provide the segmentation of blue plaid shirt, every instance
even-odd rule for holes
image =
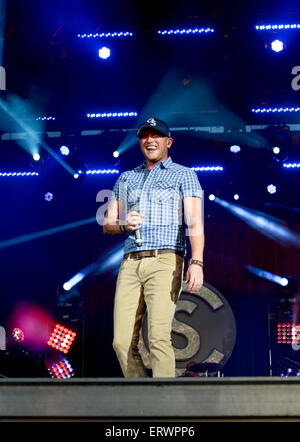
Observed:
[[[135,241],[135,232],[126,235],[124,254],[125,253],[144,250],[161,249],[173,249],[181,251],[185,253],[186,249],[184,220],[183,209],[183,198],[194,196],[202,198],[202,189],[196,174],[192,169],[173,162],[170,156],[167,159],[159,163],[150,171],[147,169],[145,162],[141,165],[131,170],[123,172],[116,182],[113,188],[112,199],[119,200],[125,205],[125,209],[120,219],[124,218],[128,212],[135,210],[144,215],[140,230],[142,241],[142,247],[137,247]]]

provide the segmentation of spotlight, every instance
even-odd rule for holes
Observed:
[[[49,192],[47,192],[44,197],[46,201],[50,202],[53,198],[53,194]]]
[[[12,332],[12,336],[15,341],[20,342],[24,341],[24,332],[19,328],[14,328]]]
[[[63,325],[56,324],[55,328],[52,333],[47,343],[50,346],[64,353],[66,353],[69,351],[70,347],[74,340],[76,335],[76,333],[62,326]]]
[[[113,153],[113,157],[118,158],[119,156],[119,152],[118,151],[114,151]]]
[[[211,194],[210,194],[208,198],[209,198],[210,201],[214,201],[215,199],[215,195]]]
[[[76,173],[73,175],[74,179],[78,179],[79,177],[79,173]]]
[[[40,155],[38,153],[34,153],[36,154],[33,154],[33,160],[35,161],[39,161],[40,159]]]
[[[62,155],[66,156],[69,155],[70,151],[68,147],[64,145],[60,147],[60,151]]]
[[[233,198],[236,200],[240,199],[239,198],[239,195],[237,194],[235,194]]]
[[[284,287],[285,287],[287,286],[289,282],[287,278],[283,277],[282,277],[280,281],[280,285]]]
[[[74,371],[71,365],[67,359],[63,358],[62,359],[58,361],[52,360],[47,360],[45,363],[48,370],[50,374],[51,378],[64,379],[74,376]]]
[[[237,153],[241,151],[241,150],[240,146],[236,145],[232,145],[231,147],[230,145],[230,152],[235,153]]]
[[[277,193],[276,192],[277,190],[275,185],[271,184],[267,186],[267,191],[271,194]]]
[[[276,155],[280,153],[280,148],[278,146],[274,146],[273,149],[273,153]]]
[[[106,59],[110,57],[111,53],[110,49],[106,47],[102,47],[98,52],[99,57],[102,59]]]
[[[65,290],[67,291],[72,290],[70,289],[81,281],[83,280],[86,275],[84,273],[80,272],[78,273],[68,281],[63,284],[64,291]]]
[[[271,47],[273,51],[278,53],[279,51],[280,53],[283,49],[283,42],[279,40],[275,40],[271,43]]]

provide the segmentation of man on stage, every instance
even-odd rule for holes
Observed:
[[[114,337],[113,346],[125,377],[148,377],[147,373],[138,350],[139,332],[146,307],[148,318],[148,336],[152,374],[154,378],[175,377],[175,357],[171,339],[172,323],[178,298],[181,290],[186,247],[185,234],[190,237],[191,255],[186,274],[186,281],[189,291],[197,292],[203,284],[203,259],[204,237],[202,201],[202,190],[195,171],[173,162],[168,153],[173,142],[169,128],[165,122],[156,118],[150,118],[136,131],[140,142],[140,148],[145,158],[144,163],[133,169],[122,173],[115,184],[103,227],[104,234],[126,234],[124,256],[119,271],[116,287],[114,311]]]

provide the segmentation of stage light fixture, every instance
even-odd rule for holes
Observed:
[[[44,116],[42,117],[38,117],[37,116],[36,121],[54,121],[55,119],[55,117],[50,116],[46,117]]]
[[[210,194],[208,198],[209,198],[210,201],[214,201],[215,199],[216,198],[214,194]]]
[[[40,154],[36,153],[34,153],[32,157],[34,161],[39,161],[40,159]]]
[[[53,194],[49,192],[47,192],[44,197],[45,200],[49,202],[53,199]]]
[[[247,265],[247,267],[246,267],[249,271],[255,275],[267,280],[271,281],[283,287],[286,287],[289,283],[289,282],[288,278],[278,275],[272,273],[268,271],[255,267],[251,265]]]
[[[283,167],[287,169],[291,169],[300,168],[300,163],[285,163],[284,162]]]
[[[239,153],[241,151],[241,147],[237,145],[234,145],[230,146],[230,152],[235,153]]]
[[[46,361],[46,366],[48,370],[51,377],[52,378],[61,379],[65,379],[70,378],[74,375],[74,371],[69,361],[65,358],[61,359],[63,360],[57,361],[54,360]]]
[[[232,197],[236,200],[240,199],[239,198],[239,195],[237,194],[236,194]]]
[[[260,114],[267,113],[285,113],[289,112],[291,113],[295,113],[300,111],[300,107],[284,107],[280,106],[282,107],[273,107],[265,108],[252,108],[252,113],[256,113]]]
[[[278,146],[274,146],[273,149],[272,148],[274,154],[276,155],[280,153],[280,148]]]
[[[113,153],[113,157],[116,158],[120,157],[119,156],[119,152],[118,151],[114,151]]]
[[[86,275],[84,273],[80,272],[78,273],[68,281],[65,283],[63,285],[64,290],[68,291],[77,284],[81,281],[83,280]]]
[[[255,28],[256,30],[261,31],[265,31],[284,30],[293,30],[300,29],[300,24],[269,24],[265,25],[256,25]]]
[[[70,151],[70,150],[67,146],[63,145],[60,147],[60,151],[62,155],[67,156],[69,155]]]
[[[300,344],[300,324],[291,322],[279,322],[277,325],[277,343],[280,344]]]
[[[133,112],[132,111],[128,112],[113,112],[93,113],[89,113],[86,115],[88,119],[89,118],[93,119],[96,118],[130,118],[135,117],[138,115],[137,112]]]
[[[39,173],[37,172],[0,172],[0,177],[14,177],[35,176],[39,176]]]
[[[66,354],[69,350],[76,336],[76,333],[63,326],[59,324],[56,324],[54,329],[47,343],[49,346],[53,348]]]
[[[15,341],[20,342],[24,341],[24,332],[19,328],[14,328],[12,332],[12,336]]]
[[[119,172],[119,170],[115,169],[96,169],[92,170],[88,170],[86,171],[86,175],[91,175],[114,174],[118,174]]]
[[[99,58],[106,60],[107,59],[110,57],[111,53],[110,49],[106,47],[102,47],[98,52]]]
[[[272,40],[271,46],[272,50],[277,53],[282,51],[284,47],[283,42],[277,39],[273,41]]]
[[[77,34],[77,37],[82,39],[99,38],[108,38],[132,37],[134,34],[131,32],[125,31],[127,32],[115,32],[101,33]]]
[[[276,193],[277,189],[275,185],[271,184],[267,186],[267,191],[271,194],[272,194]]]
[[[223,171],[223,167],[221,166],[199,166],[195,167],[192,167],[190,168],[196,172],[218,172]]]
[[[178,36],[187,35],[195,35],[213,33],[215,32],[213,28],[197,28],[191,29],[193,28],[183,29],[179,29],[161,30],[157,31],[158,34],[162,36],[169,36],[180,35]]]

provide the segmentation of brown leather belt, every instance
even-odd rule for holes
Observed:
[[[182,257],[184,257],[184,252],[172,249],[156,249],[154,250],[148,250],[137,252],[131,252],[124,255],[124,259],[129,259],[129,258],[137,260],[140,259],[147,257],[154,257],[160,254],[171,253],[176,254]]]

